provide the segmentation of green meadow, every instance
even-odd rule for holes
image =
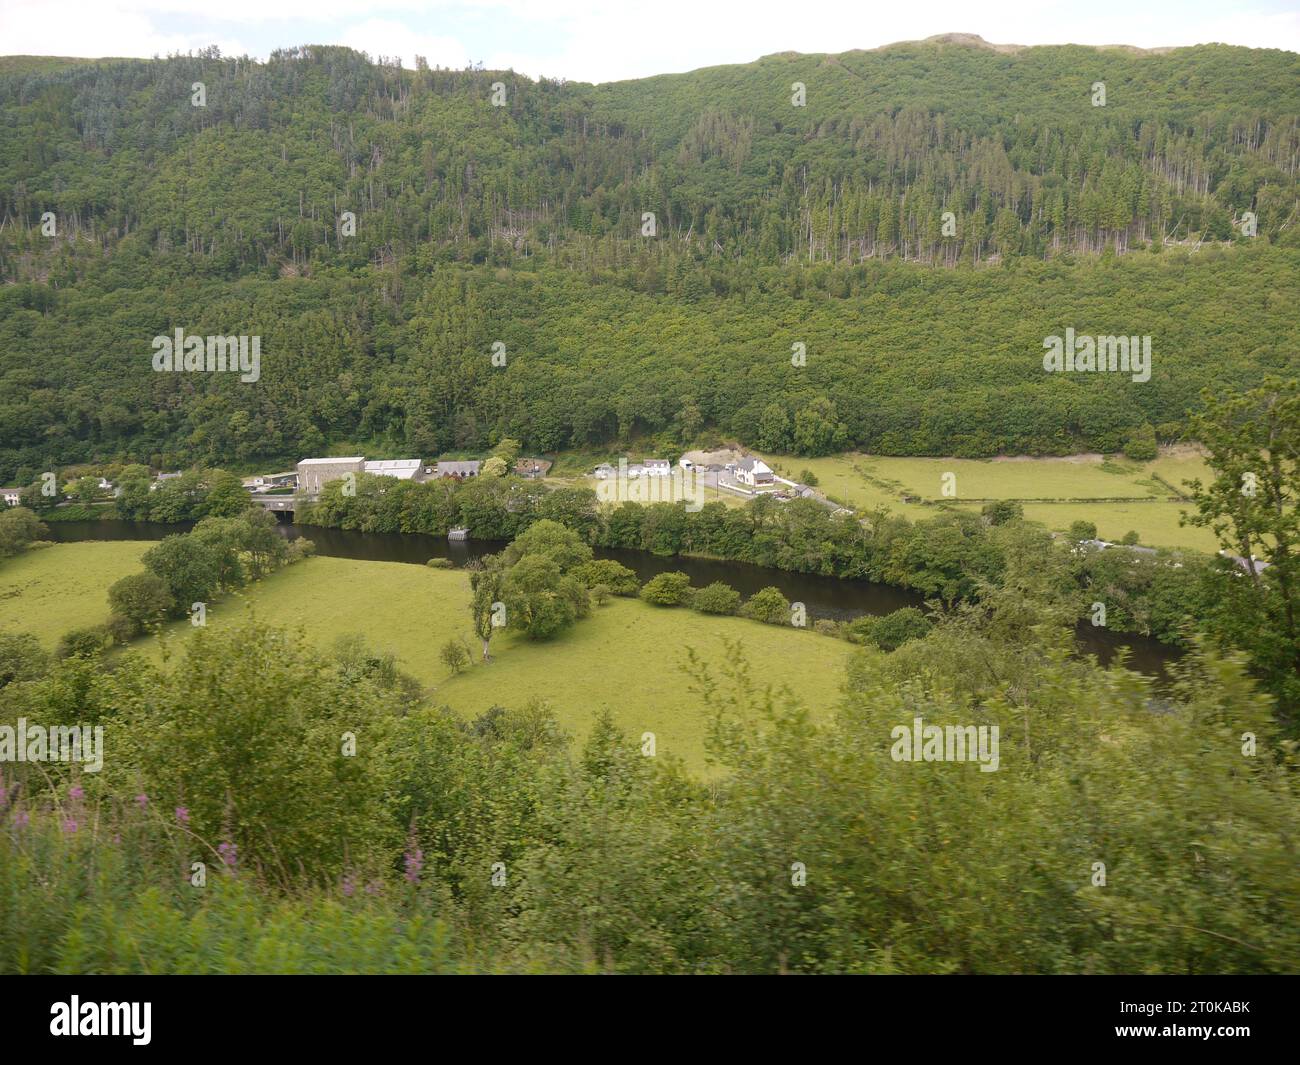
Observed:
[[[462,571],[434,570],[407,564],[314,557],[280,571],[241,592],[210,605],[207,615],[208,630],[232,628],[250,615],[277,627],[301,630],[327,656],[340,636],[359,634],[371,649],[394,654],[401,668],[433,691],[433,699],[471,718],[496,705],[519,708],[535,698],[550,702],[562,727],[581,742],[599,710],[606,709],[631,737],[654,732],[658,756],[676,755],[693,769],[704,769],[707,720],[693,687],[687,655],[692,648],[717,677],[726,663],[728,642],[740,645],[756,682],[788,687],[815,712],[834,704],[851,646],[839,640],[737,618],[700,615],[687,610],[651,607],[637,600],[614,599],[554,641],[533,642],[508,632],[492,640],[492,661],[484,666],[470,625],[468,576]],[[139,569],[139,556],[151,545],[139,542],[60,544],[0,565],[0,590],[18,573],[23,595],[0,599],[0,631],[33,631],[50,647],[69,629],[102,622],[108,613],[106,591],[113,580]],[[167,624],[161,639],[142,638],[130,646],[160,660],[166,650],[176,652],[191,630],[188,621]],[[453,675],[439,658],[440,649],[449,638],[463,638],[475,661],[463,674]]]
[[[1055,531],[1067,531],[1072,522],[1080,520],[1094,522],[1100,539],[1118,541],[1129,531],[1137,531],[1141,545],[1189,549],[1214,554],[1219,548],[1219,542],[1211,529],[1179,526],[1179,517],[1190,509],[1187,505],[1173,502],[1138,503],[1107,502],[1095,504],[1024,504],[1025,517]],[[968,509],[979,510],[978,506],[971,504]]]
[[[29,550],[0,563],[0,634],[23,631],[35,634],[46,649],[52,651],[61,636],[72,629],[102,623],[108,615],[107,589],[120,578],[141,570],[140,558],[153,544],[142,541],[120,541],[62,544]]]
[[[1115,540],[1135,530],[1144,544],[1214,552],[1219,544],[1208,529],[1179,526],[1179,516],[1191,507],[1171,499],[1175,491],[1186,492],[1184,481],[1209,477],[1203,457],[1190,448],[1167,451],[1151,462],[1137,462],[1121,456],[1088,454],[1057,458],[1018,458],[974,459],[872,456],[853,452],[814,460],[781,455],[766,458],[781,475],[797,479],[803,470],[812,470],[826,495],[859,511],[884,506],[913,520],[935,514],[932,506],[903,502],[903,496],[943,503],[943,474],[954,474],[956,494],[950,501],[959,506],[971,499],[1069,500],[1073,502],[1024,502],[1026,517],[1056,531],[1066,531],[1076,519],[1094,522],[1101,538]],[[970,510],[982,504],[969,503]]]

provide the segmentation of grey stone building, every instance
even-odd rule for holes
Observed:
[[[318,494],[324,484],[340,478],[349,473],[357,474],[364,472],[365,462],[364,457],[332,457],[328,458],[313,458],[301,460],[297,465],[298,479],[298,491],[302,494],[313,496]]]

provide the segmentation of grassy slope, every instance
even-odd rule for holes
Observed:
[[[139,541],[63,544],[26,552],[14,558],[0,562],[0,632],[26,631],[35,634],[47,649],[53,649],[59,638],[71,629],[104,622],[108,614],[107,589],[121,577],[140,571],[140,557],[153,544]]]
[[[633,737],[654,731],[659,755],[677,755],[694,768],[703,768],[705,722],[684,667],[689,646],[710,661],[721,658],[725,639],[742,642],[759,680],[788,682],[805,703],[816,711],[835,702],[850,645],[830,638],[767,626],[741,619],[707,617],[683,610],[657,609],[636,601],[614,600],[557,641],[536,644],[506,633],[493,641],[494,661],[453,677],[439,659],[439,649],[448,638],[463,636],[472,650],[475,646],[467,610],[468,580],[464,572],[432,570],[404,564],[317,557],[277,573],[242,594],[211,606],[207,623],[216,629],[233,624],[250,609],[261,619],[278,626],[303,629],[308,638],[327,651],[341,634],[360,633],[371,647],[396,654],[402,669],[435,689],[434,698],[471,717],[494,705],[521,706],[536,696],[550,701],[563,727],[581,740],[598,710],[607,706],[618,724]],[[167,641],[183,639],[190,627],[183,621],[167,628]],[[140,643],[153,656],[161,654],[157,644]]]

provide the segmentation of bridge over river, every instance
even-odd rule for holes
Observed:
[[[300,498],[303,503],[315,502],[317,496],[311,495],[300,496],[289,494],[255,494],[250,496],[250,502],[261,506],[270,511],[278,513],[293,513]]]

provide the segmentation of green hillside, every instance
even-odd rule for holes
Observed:
[[[1153,53],[1068,47],[1000,51],[978,42],[933,41],[833,56],[784,54],[745,64],[592,87],[487,71],[401,70],[333,46],[283,50],[264,63],[209,54],[163,60],[0,65],[0,419],[0,480],[25,482],[47,468],[100,458],[161,464],[285,462],[344,441],[405,454],[481,448],[505,434],[545,451],[646,437],[691,444],[710,431],[771,451],[980,456],[1119,450],[1134,434],[1179,440],[1202,388],[1239,389],[1294,363],[1300,58],[1288,52],[1207,46]],[[1152,378],[1042,372],[1043,339],[1069,328],[1084,334],[1152,337]],[[261,376],[153,373],[152,339],[185,333],[261,337]],[[806,366],[791,366],[792,345],[806,346]]]

